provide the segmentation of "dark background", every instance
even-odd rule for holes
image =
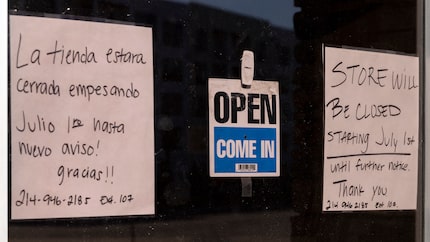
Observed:
[[[323,87],[322,44],[350,46],[417,54],[417,2],[413,0],[295,0],[294,5],[298,8],[293,18],[285,17],[285,22],[293,22],[294,29],[273,24],[267,19],[228,11],[224,8],[193,3],[179,3],[163,1],[113,0],[9,0],[9,9],[12,13],[65,18],[89,18],[95,21],[114,20],[152,26],[154,37],[155,139],[156,167],[156,215],[147,217],[119,217],[18,221],[9,221],[9,241],[273,241],[415,241],[418,225],[416,211],[321,213],[323,164]],[[281,176],[277,178],[252,178],[252,197],[243,197],[241,178],[210,178],[208,167],[208,106],[207,81],[209,77],[240,78],[240,58],[244,48],[255,52],[255,79],[279,80],[281,101]],[[279,14],[277,1],[269,1],[267,9]]]

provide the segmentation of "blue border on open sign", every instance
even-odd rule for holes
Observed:
[[[258,169],[257,173],[276,173],[276,167],[277,148],[276,139],[276,128],[249,128],[227,127],[214,127],[214,169],[215,173],[240,173],[235,171],[235,165],[240,163],[247,164],[258,164]],[[238,140],[242,141],[247,140],[255,140],[256,142],[255,149],[253,153],[257,158],[244,158],[237,157],[229,158],[226,156],[222,158],[218,157],[217,150],[217,144],[220,139],[227,141],[228,140]],[[263,140],[268,141],[273,141],[273,146],[274,152],[272,156],[267,158],[261,158],[261,143]],[[226,147],[222,147],[222,151],[226,151]]]

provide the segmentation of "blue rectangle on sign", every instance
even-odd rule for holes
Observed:
[[[276,149],[276,128],[249,128],[227,127],[214,127],[214,169],[215,173],[237,173],[244,172],[267,173],[272,173],[276,172],[276,152],[278,152]]]

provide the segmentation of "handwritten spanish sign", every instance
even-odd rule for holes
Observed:
[[[113,216],[154,214],[154,206],[153,62],[152,51],[152,32],[151,28],[114,24],[24,16],[10,16],[10,47],[11,145],[11,219],[24,219]]]
[[[234,177],[279,176],[280,152],[280,147],[279,128],[280,124],[279,109],[279,91],[278,82],[270,81],[253,81],[251,88],[242,88],[241,80],[237,79],[221,79],[211,78],[209,81],[209,112],[210,146],[210,176],[215,177]]]
[[[325,113],[324,160],[323,211],[391,210],[411,210],[416,209],[417,200],[419,105],[419,62],[417,57],[402,55],[339,48],[325,47]]]

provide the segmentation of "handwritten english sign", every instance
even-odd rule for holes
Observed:
[[[375,52],[341,48],[324,47],[325,93],[324,166],[323,200],[322,205],[323,211],[395,210],[411,210],[416,209],[417,200],[419,108],[419,62],[417,57],[387,53]]]
[[[154,213],[154,179],[153,84],[152,30],[148,28],[115,24],[12,15],[10,22],[11,163],[11,219],[33,219],[108,216],[143,215]]]

